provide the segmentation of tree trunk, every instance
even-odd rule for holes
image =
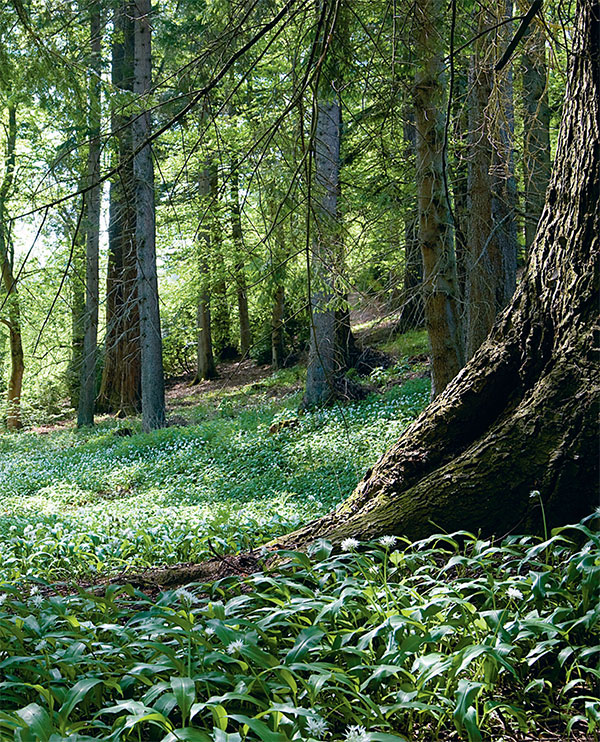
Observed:
[[[337,511],[280,540],[285,545],[303,545],[321,536],[336,540],[347,537],[370,538],[389,533],[419,538],[434,532],[462,529],[500,536],[509,531],[541,530],[542,514],[537,498],[529,497],[531,490],[539,490],[548,527],[578,520],[598,503],[597,423],[600,398],[599,348],[598,342],[600,267],[600,3],[581,0],[555,168],[526,272],[510,304],[497,320],[492,332],[466,367],[367,474],[349,500]]]
[[[492,161],[492,220],[497,240],[501,263],[499,280],[496,289],[496,307],[498,312],[508,303],[516,288],[517,258],[517,190],[514,160],[514,109],[513,66],[509,63],[496,79],[498,121],[495,127],[494,135],[495,143]],[[500,0],[498,5],[497,22],[509,20],[513,18],[513,0]],[[512,23],[506,23],[499,32],[498,52],[502,53],[511,40],[514,29]]]
[[[96,391],[96,368],[99,292],[99,243],[101,187],[98,183],[87,194],[87,210],[85,222],[86,244],[86,265],[84,333],[77,423],[78,427],[93,425]],[[100,97],[101,52],[102,37],[100,4],[96,2],[90,6],[90,17],[91,73],[89,85],[89,117],[88,184],[92,185],[98,182],[100,172],[100,146],[101,106]]]
[[[525,246],[528,251],[534,238],[541,213],[550,176],[550,139],[549,135],[550,111],[548,102],[545,36],[541,28],[534,23],[529,26],[523,39],[524,50],[521,60],[524,111],[523,124],[523,165],[525,228]]]
[[[7,401],[6,422],[8,430],[17,430],[22,427],[21,412],[21,396],[24,371],[24,357],[22,341],[19,297],[14,276],[14,252],[11,232],[6,213],[6,202],[13,188],[16,156],[17,122],[15,104],[9,104],[4,176],[0,186],[0,265],[2,284],[6,294],[5,302],[8,309],[8,319],[1,320],[9,329],[11,367],[7,393]]]
[[[306,407],[323,404],[330,400],[335,394],[334,378],[338,372],[338,351],[336,347],[336,301],[334,267],[337,263],[339,234],[338,207],[340,150],[341,109],[338,95],[331,91],[327,91],[327,96],[321,92],[317,107],[317,118],[314,148],[315,180],[313,187],[315,192],[313,209],[315,233],[313,240],[310,264],[311,283],[310,294],[311,318],[309,355],[304,403]]]
[[[132,148],[130,116],[113,111],[111,124],[117,143],[117,157],[122,166],[117,177],[110,185],[109,210],[107,288],[106,299],[106,332],[103,371],[96,409],[125,414],[137,414],[141,408],[141,360],[139,315],[137,299],[137,265],[135,235],[135,202],[133,167],[130,157]],[[112,83],[118,89],[133,91],[133,63],[134,49],[133,22],[134,8],[127,0],[115,13],[114,32],[112,46]]]
[[[70,269],[71,329],[71,355],[66,373],[69,396],[71,405],[74,409],[78,409],[81,380],[81,373],[83,354],[85,315],[85,236],[80,229],[75,239]]]
[[[440,19],[444,16],[444,4],[439,0],[424,0],[416,6],[416,41],[419,66],[415,75],[414,101],[417,142],[416,170],[419,217],[419,241],[423,262],[423,291],[426,327],[428,331],[432,362],[432,397],[436,397],[456,375],[462,366],[464,358],[457,306],[457,271],[450,215],[445,185],[444,139],[445,127],[445,100],[443,74],[445,47],[439,32]]]
[[[164,380],[155,243],[155,215],[153,159],[150,145],[146,145],[135,155],[133,164],[134,172],[136,216],[137,283],[140,323],[142,414],[142,425],[145,432],[165,426],[165,407]],[[134,75],[133,90],[141,99],[150,92],[152,84],[151,41],[151,0],[136,0],[134,23]],[[146,110],[134,117],[132,130],[134,152],[147,140],[151,132],[150,112]]]
[[[275,371],[282,368],[284,364],[284,348],[283,323],[285,303],[285,290],[283,282],[276,284],[273,292],[272,301],[271,332],[271,348],[272,366]]]
[[[243,359],[248,356],[252,342],[249,315],[247,289],[244,262],[244,250],[239,197],[239,173],[235,163],[230,177],[231,213],[231,220],[232,236],[235,254],[235,277],[239,318],[240,338],[240,349]]]
[[[211,196],[216,190],[216,172],[214,167],[209,163],[200,174],[199,183],[199,194],[202,199],[201,212],[203,216],[199,229],[198,240],[198,254],[200,289],[197,311],[197,371],[193,384],[203,380],[215,378],[217,374],[213,351],[210,300],[210,270],[209,263],[211,251],[211,234],[214,230],[211,223],[211,207],[210,200]]]

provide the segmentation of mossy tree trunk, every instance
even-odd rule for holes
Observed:
[[[541,530],[541,511],[538,498],[530,499],[530,491],[539,490],[549,527],[577,519],[589,512],[598,500],[597,424],[600,398],[599,346],[600,216],[600,6],[598,1],[581,0],[556,163],[525,275],[509,305],[498,318],[489,337],[466,366],[364,478],[352,496],[338,510],[279,540],[285,545],[302,546],[320,536],[336,540],[347,537],[368,538],[390,533],[419,538],[433,532],[467,529],[500,536],[510,531]]]

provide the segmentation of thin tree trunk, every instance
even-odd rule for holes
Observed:
[[[443,154],[445,126],[445,88],[443,78],[443,59],[445,52],[443,40],[438,31],[445,7],[441,0],[425,0],[416,6],[417,48],[420,62],[415,76],[414,93],[415,120],[417,136],[416,159],[416,170],[419,218],[419,241],[423,262],[423,289],[426,327],[428,331],[432,362],[432,397],[437,397],[462,367],[464,358],[457,306],[457,273],[451,221],[445,185],[445,166]]]
[[[339,180],[341,109],[337,94],[328,91],[327,97],[321,92],[317,107],[317,118],[315,138],[314,226],[315,232],[313,239],[310,265],[311,279],[310,303],[311,311],[310,343],[304,404],[308,407],[325,403],[335,395],[335,377],[339,370],[338,353],[336,346],[336,295],[334,283],[334,267],[337,263],[339,234],[338,206]]]
[[[495,142],[492,166],[492,219],[501,260],[501,272],[496,290],[496,306],[497,312],[506,305],[516,289],[517,257],[518,246],[517,237],[517,190],[514,159],[514,104],[513,67],[510,63],[495,81],[498,98],[498,121],[495,132]],[[498,52],[502,53],[510,41],[514,31],[512,23],[506,23],[499,32]],[[511,19],[513,15],[513,0],[499,0],[497,22]]]
[[[142,412],[142,424],[145,432],[165,426],[165,408],[164,381],[155,243],[154,173],[151,146],[146,144],[134,157],[134,172],[136,215],[137,283],[140,324]],[[151,0],[136,0],[134,23],[134,74],[133,91],[141,98],[150,92],[152,83],[151,43]],[[134,118],[132,129],[132,143],[135,151],[147,140],[151,132],[151,120],[149,111],[145,110]]]
[[[524,109],[523,128],[523,168],[524,190],[525,232],[525,246],[527,251],[534,238],[541,213],[550,176],[550,139],[549,135],[550,111],[548,102],[545,36],[540,27],[534,23],[529,26],[523,39],[523,54],[521,58],[521,67]]]
[[[239,318],[240,340],[240,350],[244,359],[248,356],[252,343],[249,314],[247,288],[244,263],[244,250],[239,197],[239,173],[235,163],[230,176],[231,214],[231,225],[235,256],[235,277]]]
[[[6,293],[6,302],[8,310],[8,320],[2,320],[9,330],[11,367],[7,393],[7,403],[6,422],[8,430],[17,430],[22,427],[21,412],[21,397],[24,372],[24,356],[22,342],[19,298],[14,275],[14,252],[10,228],[7,222],[6,202],[13,188],[16,157],[16,146],[17,130],[16,107],[11,103],[8,107],[8,120],[4,177],[0,186],[0,266],[3,286]]]
[[[526,272],[510,303],[495,323],[493,331],[458,377],[432,403],[372,469],[347,502],[335,512],[277,541],[284,546],[304,546],[315,539],[372,538],[384,534],[401,534],[417,539],[434,532],[463,529],[486,535],[541,529],[544,514],[548,527],[576,521],[596,507],[599,466],[597,454],[597,423],[600,404],[600,373],[598,365],[598,338],[600,278],[600,71],[600,4],[581,0],[555,167]],[[537,498],[528,495],[538,489],[543,502],[543,515]]]
[[[66,374],[71,406],[77,410],[79,403],[84,337],[85,313],[85,236],[80,230],[76,237],[70,269],[71,319],[71,355]]]
[[[199,194],[202,199],[201,209],[203,216],[203,222],[200,226],[198,238],[198,255],[200,291],[197,309],[197,371],[193,384],[203,380],[215,378],[217,374],[213,351],[210,300],[210,288],[211,280],[209,262],[212,250],[211,237],[214,232],[214,228],[211,222],[211,196],[216,195],[216,169],[209,163],[202,171],[199,180]]]
[[[77,423],[78,427],[93,425],[96,391],[96,368],[99,292],[99,244],[101,188],[99,184],[92,187],[87,196],[87,210],[85,223],[86,237],[86,276],[85,325]],[[100,171],[100,139],[101,113],[100,88],[101,60],[101,44],[102,40],[100,3],[96,2],[90,6],[90,16],[91,74],[89,86],[89,130],[90,142],[88,152],[88,186],[98,182]]]
[[[106,336],[102,379],[96,408],[121,414],[137,414],[141,408],[141,369],[140,328],[137,295],[137,266],[135,232],[135,202],[133,167],[131,159],[132,139],[130,117],[113,111],[111,121],[117,144],[117,161],[122,164],[118,176],[110,185],[109,209],[107,289],[106,300]],[[127,1],[115,11],[114,32],[112,46],[112,83],[118,89],[133,91],[133,64],[134,50],[133,21],[134,7]]]

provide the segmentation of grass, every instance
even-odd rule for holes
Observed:
[[[83,433],[68,429],[41,436],[36,434],[5,435],[0,438],[0,580],[14,581],[24,576],[63,581],[115,570],[206,559],[209,537],[226,552],[260,545],[268,539],[330,510],[351,492],[364,470],[378,458],[427,402],[428,381],[415,378],[380,395],[373,394],[366,401],[299,415],[299,425],[270,435],[269,427],[274,421],[297,416],[299,393],[276,399],[265,399],[263,391],[275,382],[258,385],[249,399],[247,390],[237,390],[190,412],[197,424],[124,437],[117,436],[114,422]],[[291,377],[289,372],[280,376],[287,385]]]

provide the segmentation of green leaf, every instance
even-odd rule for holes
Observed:
[[[171,687],[179,708],[181,710],[182,718],[185,723],[188,720],[190,709],[195,700],[196,694],[194,681],[188,677],[170,677]]]
[[[69,715],[76,705],[81,702],[92,688],[102,683],[102,680],[98,678],[84,678],[76,683],[68,692],[59,711],[59,718],[62,724],[67,721]]]
[[[36,703],[32,703],[16,712],[27,725],[30,731],[38,738],[40,742],[47,742],[53,729],[53,725],[47,712]]]
[[[248,727],[264,742],[288,742],[288,737],[284,734],[271,731],[264,722],[254,718],[250,718],[243,715],[230,715],[230,719]]]
[[[316,646],[326,633],[314,625],[301,631],[296,639],[294,646],[290,649],[285,658],[285,664],[289,665],[293,663],[301,660],[308,654],[309,650]]]

